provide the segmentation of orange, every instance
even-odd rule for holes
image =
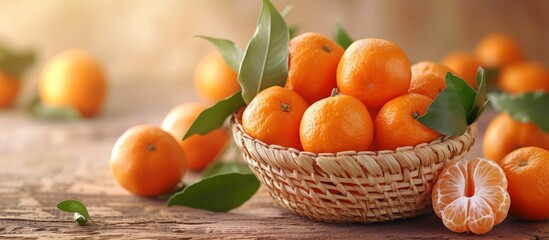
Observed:
[[[426,143],[435,139],[441,135],[420,123],[417,118],[424,114],[432,101],[430,98],[419,94],[411,93],[396,98],[386,103],[380,111],[374,121],[375,135],[375,141],[377,149],[382,150],[395,150],[399,147],[408,146],[414,146],[422,143]]]
[[[289,46],[289,69],[286,87],[294,91],[300,95],[310,104],[324,98],[329,97],[333,88],[336,88],[336,74],[339,61],[344,52],[343,48],[325,36],[317,33],[304,33],[292,39]]]
[[[213,51],[202,58],[195,68],[194,73],[194,84],[195,90],[199,97],[208,102],[213,103],[227,98],[240,89],[240,86],[237,79],[237,73],[230,68],[225,62],[222,57],[217,51]]]
[[[305,112],[299,129],[300,137],[304,150],[315,153],[335,153],[343,151],[365,151],[369,149],[373,140],[373,124],[368,110],[361,101],[351,96],[340,94],[335,90],[331,97],[320,100],[310,106]]]
[[[289,89],[277,86],[273,86],[266,89],[257,94],[244,111],[242,117],[242,126],[244,131],[252,137],[260,140],[267,144],[274,144],[285,147],[301,150],[302,148],[299,136],[299,127],[303,114],[308,107],[307,102],[299,95],[295,92]]]
[[[499,165],[489,159],[481,158],[470,160],[464,159],[447,163],[438,178],[432,192],[432,198],[433,208],[438,217],[442,219],[445,226],[449,229],[455,232],[472,232],[478,234],[483,234],[489,231],[496,225],[500,223],[506,218],[510,203],[510,197],[507,191],[508,182],[503,171]]]
[[[527,220],[542,220],[549,219],[549,151],[541,148],[533,147],[524,147],[516,150],[507,155],[500,163],[500,164],[506,175],[509,182],[508,190],[511,197],[511,203],[510,214],[519,218]]]
[[[202,170],[220,154],[224,148],[228,140],[229,136],[227,132],[223,129],[216,129],[205,135],[194,135],[182,141],[183,137],[194,121],[202,111],[206,109],[206,106],[198,103],[183,103],[173,108],[165,117],[161,125],[162,129],[168,132],[172,135],[183,150],[187,160],[189,169],[191,170],[198,171]]]
[[[111,166],[112,174],[121,186],[133,194],[141,196],[154,196],[164,194],[169,192],[176,187],[183,177],[187,168],[184,154],[179,146],[172,136],[158,127],[150,125],[139,125],[131,128],[124,132],[116,142],[113,148],[111,156]]]
[[[433,99],[446,87],[445,83],[445,79],[446,73],[452,71],[446,66],[435,62],[427,61],[423,61],[412,65],[411,70],[411,81],[410,85],[409,92],[423,95]]]
[[[446,55],[441,62],[443,64],[450,68],[455,75],[462,78],[472,87],[476,90],[477,89],[476,80],[476,76],[480,63],[475,57],[472,53],[465,51],[455,51]]]
[[[9,75],[4,73],[0,72],[0,108],[6,108],[12,106],[15,101],[16,98],[20,88],[21,82],[18,78]]]
[[[532,123],[522,123],[513,119],[506,113],[499,113],[488,125],[483,137],[483,151],[485,156],[497,162],[499,162],[508,154],[518,148],[532,146],[543,148],[549,150],[549,134],[544,132],[536,125]]]
[[[533,62],[520,62],[508,66],[501,71],[499,76],[498,87],[502,90],[507,92],[516,94],[520,93],[538,91],[542,91],[549,92],[549,69],[539,63]]]
[[[519,45],[515,39],[511,36],[504,33],[492,33],[486,35],[478,41],[475,49],[475,53],[476,57],[483,67],[489,69],[501,69],[506,66],[513,63],[519,62],[523,60],[523,53]]]
[[[53,57],[44,68],[39,85],[40,96],[43,103],[48,106],[55,107],[73,107],[79,110],[84,117],[91,117],[97,114],[100,110],[104,102],[107,91],[107,82],[101,66],[98,62],[87,53],[79,50],[68,50],[60,53]]]
[[[388,101],[398,96],[406,94],[409,88],[411,79],[411,72],[410,63],[406,55],[402,49],[394,43],[386,40],[369,38],[356,41],[349,46],[342,57],[339,63],[337,73],[337,86],[342,94],[349,95],[361,100],[369,110],[378,110]]]

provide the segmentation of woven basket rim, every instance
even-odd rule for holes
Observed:
[[[268,144],[247,134],[244,130],[241,123],[238,120],[238,113],[234,113],[231,117],[231,124],[235,124],[238,131],[242,132],[242,137],[246,138],[255,142],[266,148],[279,150],[282,151],[288,151],[294,154],[299,155],[306,155],[314,158],[321,157],[357,156],[365,155],[374,156],[391,155],[398,154],[402,154],[408,152],[412,152],[419,148],[432,147],[444,144],[448,141],[452,141],[469,133],[476,127],[477,123],[476,122],[468,126],[464,134],[458,136],[454,136],[444,135],[437,138],[431,141],[426,143],[422,143],[414,146],[406,146],[400,147],[395,150],[366,151],[355,151],[351,150],[347,151],[343,151],[335,153],[315,153],[306,151],[302,151],[294,148],[291,148],[274,144]]]

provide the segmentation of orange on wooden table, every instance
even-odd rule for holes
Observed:
[[[410,63],[404,51],[396,44],[387,40],[379,39],[369,38],[355,41],[345,51],[339,63],[337,73],[337,86],[342,94],[349,95],[361,100],[369,110],[379,110],[387,102],[395,97],[403,95],[407,93],[410,85],[411,77],[411,72]]]
[[[430,61],[423,61],[415,64],[411,66],[411,81],[410,86],[408,92],[420,94],[428,97],[434,100],[438,94],[446,87],[445,81],[445,77],[448,72],[451,72],[450,68],[442,64]]]
[[[538,147],[524,147],[516,150],[510,153],[499,163],[506,175],[509,182],[508,190],[511,197],[511,203],[510,214],[516,217],[527,220],[544,220],[549,219],[549,151]]]
[[[183,141],[183,137],[194,121],[203,110],[206,109],[206,106],[198,103],[183,103],[173,108],[165,117],[161,125],[162,129],[170,133],[175,139],[182,149],[186,157],[188,163],[188,167],[190,170],[199,171],[203,169],[221,153],[225,146],[229,138],[229,134],[223,129],[216,129],[207,134],[203,135],[196,134]]]
[[[378,113],[374,121],[375,137],[376,148],[379,150],[395,150],[399,147],[412,146],[432,141],[441,135],[420,123],[417,119],[425,113],[432,100],[428,97],[414,93],[410,93],[396,98],[386,103]]]
[[[512,118],[506,113],[500,113],[488,124],[483,137],[483,152],[485,156],[497,162],[499,162],[508,154],[518,148],[532,146],[543,148],[549,150],[549,133],[545,133],[543,130],[533,123],[522,123]]]
[[[139,125],[131,128],[124,132],[116,142],[111,153],[111,166],[112,174],[121,186],[133,194],[141,196],[155,196],[167,193],[174,189],[182,179],[186,171],[187,167],[186,161],[183,152],[177,143],[170,134],[155,126],[151,125]]]
[[[230,68],[225,62],[221,55],[217,51],[213,51],[202,58],[195,68],[193,77],[195,90],[199,97],[210,103],[214,103],[230,96],[241,88],[237,79],[237,73]]]
[[[509,65],[500,72],[498,83],[499,88],[504,91],[515,94],[527,92],[542,91],[549,92],[549,69],[541,64],[536,62],[528,61],[530,62],[521,62]]]
[[[473,54],[467,51],[453,51],[448,54],[442,59],[441,63],[445,65],[450,68],[455,75],[462,78],[472,87],[476,90],[477,89],[476,80],[476,76],[478,69],[481,65],[480,63]]]
[[[500,223],[506,218],[510,203],[510,197],[507,191],[508,182],[504,172],[498,164],[491,160],[483,158],[477,158],[470,160],[464,159],[447,163],[438,178],[432,192],[432,198],[433,208],[438,217],[442,219],[445,226],[449,229],[455,232],[472,232],[478,234],[482,234],[489,231],[496,225]]]
[[[41,100],[46,106],[55,107],[75,107],[85,117],[91,117],[97,114],[101,109],[105,100],[108,86],[106,78],[102,68],[98,61],[86,52],[79,50],[68,50],[55,55],[47,64],[43,69],[39,85],[39,89]]]
[[[302,150],[302,147],[299,136],[299,128],[302,117],[305,111],[309,106],[303,98],[295,92],[289,89],[277,86],[273,86],[266,89],[257,94],[243,112],[242,119],[242,126],[245,133],[268,144],[275,144],[280,146]]]
[[[351,96],[339,93],[335,89],[332,96],[318,101],[310,106],[303,115],[300,128],[300,136],[304,151],[316,153],[335,153],[343,151],[364,151],[369,149],[373,140],[373,124],[368,110],[361,101]]]
[[[513,63],[519,62],[524,59],[524,55],[517,41],[510,35],[503,33],[491,33],[486,35],[478,41],[475,50],[475,56],[483,67],[489,69],[501,69]]]
[[[14,103],[18,94],[21,85],[21,81],[17,78],[2,72],[0,72],[0,108],[4,108],[11,107]]]
[[[289,68],[288,77],[286,83],[286,87],[294,91],[300,95],[310,104],[324,98],[329,97],[333,88],[336,88],[336,75],[338,64],[344,52],[343,48],[324,35],[308,32],[291,39],[289,47]]]

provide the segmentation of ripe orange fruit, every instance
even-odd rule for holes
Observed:
[[[406,55],[402,49],[394,43],[383,39],[375,39],[369,38],[356,41],[350,45],[344,53],[338,66],[337,75],[337,85],[341,93],[355,97],[362,101],[369,110],[378,110],[388,101],[398,96],[406,94],[409,88],[411,79],[411,72],[410,63]]]
[[[508,182],[503,171],[499,165],[489,159],[481,158],[477,158],[472,160],[463,159],[458,161],[453,161],[448,163],[441,172],[432,191],[432,198],[433,208],[438,217],[442,219],[445,226],[449,229],[455,232],[461,232],[470,231],[477,234],[482,234],[488,232],[496,225],[502,222],[505,218],[509,209],[510,201],[510,197],[507,191]]]
[[[301,142],[305,151],[316,153],[335,153],[343,151],[364,151],[369,149],[373,139],[373,124],[368,110],[361,101],[351,96],[339,94],[335,90],[332,96],[318,101],[310,106],[304,113],[299,130]]]
[[[325,36],[317,33],[304,33],[292,39],[289,46],[289,69],[286,87],[294,91],[304,98],[310,104],[319,100],[330,96],[332,89],[336,87],[336,75],[338,64],[344,51],[343,48]]]
[[[481,64],[475,57],[472,53],[465,51],[455,51],[446,55],[441,62],[443,64],[450,68],[455,75],[462,78],[472,87],[476,90],[477,89],[476,80],[476,76],[478,68]]]
[[[538,63],[534,62],[520,62],[508,66],[501,71],[499,76],[498,87],[502,90],[511,93],[520,93],[537,91],[541,90],[542,91],[549,92],[549,69]]]
[[[112,174],[121,186],[133,194],[141,196],[155,196],[167,193],[176,187],[184,175],[187,168],[184,154],[179,146],[172,136],[166,132],[155,126],[149,125],[139,125],[131,128],[124,132],[116,142],[111,153],[111,166]]]
[[[516,150],[507,155],[500,163],[506,175],[509,182],[508,190],[511,197],[511,206],[510,211],[511,215],[527,220],[542,220],[549,219],[549,151],[541,148],[533,147],[524,147]]]
[[[225,62],[222,57],[217,51],[213,51],[201,59],[195,68],[194,73],[194,84],[195,90],[199,97],[208,102],[213,103],[224,99],[230,96],[239,90],[240,86],[237,79],[237,73],[230,68]]]
[[[260,140],[267,144],[275,144],[280,146],[302,150],[299,134],[299,127],[303,114],[308,107],[307,102],[299,95],[290,89],[274,86],[266,89],[257,94],[244,111],[242,117],[242,126],[244,131],[252,137]]]
[[[412,65],[411,70],[411,81],[410,86],[408,92],[420,94],[428,97],[434,100],[438,94],[446,87],[445,82],[445,77],[447,72],[451,72],[450,68],[444,65],[435,62],[427,61],[423,61]]]
[[[408,146],[414,146],[422,143],[426,143],[435,139],[441,135],[420,123],[417,118],[424,114],[432,101],[430,98],[419,94],[411,93],[396,98],[386,103],[380,111],[374,121],[375,137],[375,141],[377,149],[382,150],[395,150],[399,147]]]
[[[482,66],[488,69],[501,69],[506,66],[513,63],[519,62],[523,60],[523,53],[519,45],[515,39],[511,36],[503,33],[492,33],[485,36],[478,41],[475,50],[475,54]]]
[[[17,79],[17,78],[4,73],[0,72],[0,108],[6,108],[12,106],[15,101],[16,98],[20,88],[21,83],[20,79]]]
[[[78,50],[69,50],[58,54],[51,59],[44,68],[39,85],[40,96],[43,103],[48,106],[55,107],[73,107],[79,110],[84,117],[89,117],[93,116],[100,111],[105,99],[107,91],[107,82],[102,69],[98,62],[85,52]]]
[[[522,123],[513,119],[506,113],[499,113],[488,125],[483,137],[483,151],[485,156],[499,163],[506,155],[518,148],[532,146],[543,148],[549,150],[549,134],[544,132],[536,125],[532,123]]]
[[[190,170],[199,171],[203,169],[221,153],[226,144],[229,137],[228,133],[223,129],[216,129],[205,135],[194,135],[182,141],[183,137],[194,121],[202,111],[207,108],[204,105],[196,103],[184,103],[173,108],[166,116],[161,124],[161,128],[172,135],[183,150]]]

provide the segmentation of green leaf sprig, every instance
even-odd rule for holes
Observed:
[[[241,62],[244,54],[242,49],[237,46],[232,41],[225,39],[216,38],[205,36],[198,35],[197,37],[202,38],[208,41],[214,45],[220,53],[225,62],[226,62],[233,71],[238,72],[240,67]]]
[[[50,120],[59,121],[59,120],[66,121],[72,121],[82,119],[83,117],[77,108],[65,106],[66,107],[53,107],[47,106],[42,103],[37,96],[26,108],[31,115],[40,119],[46,120]]]
[[[446,84],[446,88],[440,92],[430,105],[424,115],[419,117],[418,121],[424,125],[444,135],[458,136],[463,134],[469,125],[475,122],[480,116],[486,107],[488,100],[486,96],[485,73],[484,69],[479,68],[477,72],[476,82],[479,90],[476,91],[471,87],[462,79],[448,72],[445,78]]]
[[[0,43],[0,71],[1,71],[7,74],[15,77],[19,77],[33,65],[35,60],[34,54],[29,52],[25,53],[16,53],[12,51],[5,46]]]
[[[353,42],[352,38],[349,35],[346,31],[341,24],[339,20],[337,21],[336,22],[336,31],[334,39],[336,43],[340,45],[342,48],[347,49]]]
[[[489,98],[494,108],[498,111],[507,113],[514,119],[520,122],[532,122],[541,128],[544,132],[549,133],[549,93],[541,91],[536,92],[531,92],[514,95],[506,93],[490,93]]]
[[[75,200],[65,200],[57,204],[57,208],[63,211],[67,212],[74,213],[74,221],[79,225],[84,225],[88,222],[92,222],[93,224],[93,221],[89,214],[87,209],[84,204],[79,201]]]

